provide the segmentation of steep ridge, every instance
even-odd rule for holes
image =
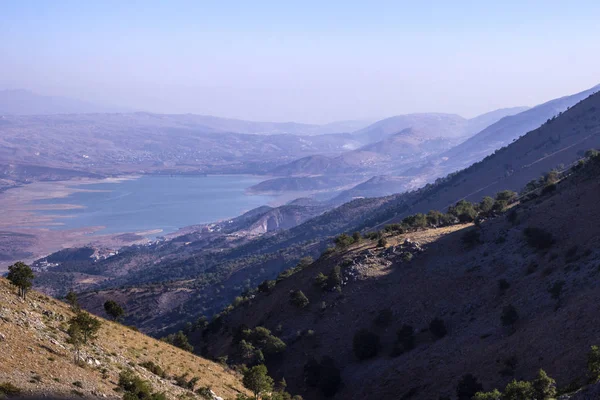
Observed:
[[[101,319],[101,327],[96,340],[81,349],[79,356],[79,365],[75,364],[73,346],[68,343],[66,329],[68,320],[75,314],[66,304],[36,292],[29,292],[25,301],[17,297],[15,286],[10,285],[6,279],[0,277],[0,384],[10,383],[20,391],[21,396],[50,397],[122,398],[123,394],[114,390],[122,370],[132,369],[136,375],[149,382],[153,391],[164,393],[169,399],[181,396],[193,396],[192,392],[175,384],[175,377],[187,374],[187,382],[194,377],[200,378],[194,388],[209,387],[219,396],[232,400],[239,393],[248,393],[241,383],[241,378],[222,366],[160,341],[151,338],[117,323]],[[148,370],[146,362],[152,362],[166,371],[161,377]]]
[[[600,329],[594,316],[600,311],[599,271],[600,213],[596,203],[600,195],[600,157],[596,157],[584,167],[532,200],[516,205],[504,214],[473,227],[469,224],[422,230],[402,234],[388,233],[386,250],[366,239],[349,247],[325,254],[313,263],[235,303],[210,324],[203,334],[192,335],[194,342],[213,357],[228,355],[234,360],[239,357],[238,344],[246,329],[264,326],[288,345],[283,353],[266,361],[270,370],[278,380],[284,376],[288,385],[307,399],[322,399],[321,390],[308,384],[311,375],[325,357],[329,357],[326,388],[334,387],[338,399],[426,399],[453,398],[460,378],[467,373],[474,374],[485,390],[501,389],[513,379],[533,379],[540,367],[556,380],[561,393],[571,392],[587,382],[586,359],[591,346],[598,344]],[[357,358],[355,334],[363,328],[377,337],[377,344],[366,345],[371,354],[361,361]],[[339,267],[335,289],[327,289],[319,275],[329,277]],[[299,304],[294,295],[299,289],[307,300]],[[332,371],[340,372],[340,384]],[[581,394],[572,398],[593,398]],[[512,306],[516,314],[505,311]]]
[[[568,165],[578,160],[586,150],[600,147],[600,94],[596,93],[577,104],[556,118],[549,121],[540,127],[526,134],[508,146],[498,150],[492,155],[464,170],[448,176],[442,185],[426,185],[421,194],[405,212],[398,215],[394,220],[401,219],[406,213],[425,212],[431,209],[444,209],[461,199],[476,200],[504,189],[518,190],[530,181],[538,178],[545,173],[561,165]]]
[[[600,84],[586,91],[552,100],[512,116],[508,116],[489,126],[459,145],[440,155],[437,159],[442,162],[435,166],[444,175],[450,172],[464,168],[480,160],[494,151],[509,144],[521,136],[543,124],[543,123],[559,114],[600,90]]]
[[[478,131],[472,133],[465,140],[458,144],[454,142],[453,147],[426,155],[427,159],[420,158],[418,163],[400,165],[396,171],[388,170],[380,174],[392,175],[396,182],[403,182],[402,186],[396,183],[397,192],[416,189],[447,175],[465,168],[491,154],[496,150],[511,143],[519,137],[539,126],[600,89],[600,85],[590,89],[577,94],[552,100],[529,109],[522,110],[519,108],[511,109],[515,114],[491,112],[470,120],[470,127],[481,127]],[[353,198],[365,195],[384,195],[391,194],[384,183],[370,182],[368,191],[364,193],[364,187],[360,184],[337,195],[335,201],[348,201]],[[490,115],[495,118],[503,116],[497,120],[489,119]]]
[[[381,198],[356,200],[317,216],[295,227],[273,235],[239,243],[227,241],[225,246],[207,247],[204,239],[193,241],[187,246],[169,242],[157,248],[128,248],[115,257],[81,268],[52,268],[43,274],[45,290],[52,291],[66,276],[79,282],[89,282],[87,274],[93,273],[100,282],[87,286],[87,290],[106,289],[101,292],[92,292],[85,296],[86,306],[96,311],[107,297],[116,296],[132,307],[141,307],[130,323],[140,324],[140,328],[150,332],[173,329],[184,319],[204,314],[211,315],[223,307],[236,296],[265,279],[271,279],[284,269],[294,265],[303,256],[315,256],[325,248],[330,237],[345,232],[370,229],[403,219],[406,215],[437,209],[441,210],[463,198],[478,201],[484,196],[505,189],[520,190],[531,180],[539,177],[561,164],[569,165],[574,162],[588,149],[600,147],[599,123],[600,113],[600,95],[594,95],[575,106],[555,119],[470,168],[442,179],[417,191]],[[169,307],[162,309],[153,308],[150,304],[159,304],[166,295],[175,291],[179,296],[170,296]],[[124,271],[115,279],[103,283],[101,271]],[[147,302],[141,305],[135,296],[141,292],[146,296]],[[127,288],[117,290],[120,285]]]

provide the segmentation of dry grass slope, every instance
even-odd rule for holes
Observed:
[[[72,348],[67,343],[66,322],[73,314],[66,304],[35,292],[29,292],[26,301],[21,301],[16,294],[16,289],[0,277],[0,383],[9,382],[22,389],[22,395],[41,395],[119,398],[123,395],[116,391],[119,373],[126,369],[132,369],[145,380],[150,381],[155,392],[164,392],[168,398],[195,398],[192,392],[176,385],[169,379],[160,378],[141,366],[143,362],[151,361],[160,366],[171,376],[178,376],[187,373],[189,379],[195,376],[200,378],[196,388],[209,386],[219,397],[234,399],[238,393],[245,393],[240,377],[220,365],[139,333],[119,324],[104,320],[96,342],[84,348],[85,367],[74,365]]]

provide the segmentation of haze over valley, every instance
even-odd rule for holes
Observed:
[[[595,52],[600,5],[595,2],[431,2],[260,2],[230,4],[186,1],[133,3],[46,1],[0,4],[0,283],[0,398],[101,398],[137,400],[585,400],[600,399],[600,211],[600,56]]]

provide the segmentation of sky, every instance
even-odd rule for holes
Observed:
[[[600,2],[589,0],[425,1],[334,1],[260,1],[200,1],[99,1],[21,0],[0,2],[0,89],[27,89],[42,94],[72,97],[105,105],[116,105],[136,110],[167,113],[194,113],[255,120],[321,123],[339,120],[368,120],[415,112],[446,112],[471,117],[497,108],[536,104],[600,84],[600,23]]]

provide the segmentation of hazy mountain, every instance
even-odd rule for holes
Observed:
[[[519,107],[505,108],[492,111],[475,117],[469,120],[467,130],[468,135],[472,135],[477,133],[481,131],[487,127],[495,123],[505,117],[518,114],[529,109],[530,107],[523,106]]]
[[[292,122],[259,122],[192,114],[172,114],[166,118],[177,119],[185,123],[190,127],[194,126],[201,129],[226,132],[250,134],[277,134],[318,135],[353,132],[368,125],[371,121],[337,121],[325,124],[308,124]],[[110,113],[127,113],[133,111],[123,107],[104,106],[66,97],[54,96],[44,96],[25,90],[0,90],[0,115],[42,115],[65,114]],[[153,114],[149,113],[138,113],[142,114]]]
[[[18,116],[0,116],[0,163],[23,164],[49,167],[124,173],[128,171],[158,172],[162,171],[237,172],[255,173],[268,171],[274,167],[308,155],[321,154],[334,157],[349,148],[357,147],[357,142],[351,134],[336,134],[303,136],[288,134],[257,135],[223,131],[200,123],[204,118],[190,115],[168,115],[141,113],[126,114],[86,114]]]
[[[430,152],[427,162],[422,165],[417,164],[409,165],[404,163],[404,168],[394,171],[390,169],[386,174],[395,174],[393,186],[388,186],[387,182],[377,179],[370,182],[368,191],[362,186],[345,191],[336,197],[336,201],[347,201],[358,196],[381,196],[390,194],[390,187],[399,192],[422,187],[426,184],[455,171],[465,168],[500,148],[509,144],[515,139],[529,131],[536,128],[549,119],[577,103],[591,94],[599,90],[600,86],[593,88],[577,94],[552,100],[532,108],[520,107],[497,110],[474,118],[469,121],[469,129],[477,129],[484,125],[484,129],[473,136],[444,151]],[[392,152],[397,138],[394,134],[391,138],[362,148],[378,149],[382,152]],[[410,143],[406,143],[406,153],[411,154],[409,150],[414,150]],[[516,114],[512,114],[522,109],[526,110]],[[398,146],[401,152],[404,147]],[[485,126],[494,121],[490,126]]]
[[[495,110],[481,115],[471,119],[467,119],[455,114],[431,113],[421,113],[395,116],[378,121],[353,133],[364,143],[372,143],[383,139],[390,135],[398,133],[408,128],[410,128],[421,133],[424,138],[455,138],[468,137],[478,132],[506,116],[513,115],[523,111],[528,107],[514,107]]]
[[[104,106],[66,97],[54,96],[47,96],[39,95],[29,91],[20,89],[16,90],[4,90],[0,91],[0,115],[38,115],[61,114],[94,113],[106,113],[125,112],[132,111],[124,108],[109,106]]]
[[[467,120],[460,116],[454,114],[432,113],[421,113],[417,114],[401,115],[383,119],[353,133],[364,144],[376,142],[381,140],[388,136],[399,132],[408,128],[412,128],[426,134],[431,137],[457,137],[464,136],[467,125]]]
[[[474,136],[447,152],[440,155],[439,159],[443,160],[440,166],[443,170],[442,175],[449,172],[465,167],[481,159],[496,150],[507,145],[520,136],[537,127],[549,119],[566,110],[592,94],[600,90],[600,84],[586,91],[552,100],[515,115],[506,117],[489,126]]]

